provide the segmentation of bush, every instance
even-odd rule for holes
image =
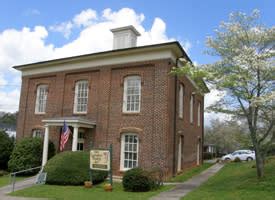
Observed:
[[[241,159],[238,157],[237,157],[232,161],[236,163],[241,162]]]
[[[18,142],[13,150],[10,161],[8,162],[8,166],[9,170],[13,172],[27,169],[35,167],[41,166],[42,160],[43,144],[43,140],[40,138],[24,138]],[[49,158],[55,154],[55,150],[53,142],[49,142],[48,154],[48,158]],[[24,173],[24,175],[31,175],[37,173],[40,169]]]
[[[59,154],[58,154],[48,161],[44,169],[45,172],[47,172],[47,178],[46,183],[50,184],[63,185],[83,185],[84,181],[90,180],[89,171],[89,152],[64,152]],[[102,182],[106,179],[108,172],[104,171],[100,171],[92,170],[92,180],[93,184],[96,184]]]
[[[209,160],[214,158],[215,157],[213,153],[205,152],[203,154],[203,159],[205,160]]]
[[[152,189],[154,189],[159,186],[158,185],[155,181],[155,179],[153,178],[151,173],[140,168],[136,168],[126,171],[123,177],[122,183],[125,191],[138,192],[143,192],[148,191]]]
[[[0,169],[5,170],[8,168],[8,162],[14,146],[14,139],[10,137],[9,136],[6,132],[0,130]]]

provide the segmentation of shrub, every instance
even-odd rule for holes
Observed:
[[[157,187],[158,187],[158,184],[152,175],[153,174],[140,168],[134,168],[130,170],[126,171],[123,177],[122,183],[125,191],[138,192],[143,192],[148,191]]]
[[[213,153],[205,152],[203,154],[203,159],[205,160],[209,160],[214,158],[214,154]]]
[[[45,172],[47,172],[47,178],[46,183],[50,184],[63,185],[83,185],[84,181],[90,180],[89,171],[89,152],[64,152],[59,154],[58,154],[48,161],[44,169]],[[92,178],[93,184],[96,184],[102,182],[106,179],[108,173],[105,171],[100,171],[92,170]]]
[[[6,170],[8,166],[8,162],[14,146],[14,139],[10,137],[9,136],[6,132],[0,130],[0,169]]]
[[[241,159],[238,157],[237,157],[232,161],[236,163],[241,162]]]
[[[42,161],[43,144],[43,140],[40,138],[24,138],[18,142],[13,150],[10,161],[8,162],[8,166],[9,170],[14,172],[40,166]],[[55,154],[55,150],[53,142],[49,142],[48,154],[48,158],[49,158]],[[25,175],[29,175],[37,173],[40,169],[24,173]]]

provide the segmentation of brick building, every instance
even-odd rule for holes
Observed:
[[[149,169],[156,166],[161,167],[165,173],[166,178],[185,168],[201,164],[202,159],[204,95],[198,92],[196,84],[187,77],[176,77],[169,74],[172,67],[181,65],[181,57],[190,60],[178,42],[173,42],[136,47],[136,40],[140,33],[132,26],[128,26],[111,30],[114,36],[113,50],[108,51],[17,66],[13,67],[22,72],[22,83],[19,112],[17,126],[17,140],[24,137],[44,137],[43,166],[47,161],[47,152],[48,140],[53,141],[57,150],[59,145],[61,128],[65,119],[70,128],[72,133],[66,145],[66,150],[89,150],[90,146],[104,148],[108,147],[112,142],[114,151],[113,156],[113,171],[115,175],[119,175],[126,170],[138,166]]]

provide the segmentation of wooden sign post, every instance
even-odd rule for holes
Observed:
[[[94,149],[90,150],[90,172],[91,174],[91,170],[98,170],[107,171],[109,172],[110,180],[110,184],[113,185],[112,174],[112,144],[110,144],[109,149]],[[92,177],[90,173],[90,178],[92,183]]]

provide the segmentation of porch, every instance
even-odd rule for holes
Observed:
[[[56,127],[63,127],[65,121],[67,125],[73,128],[72,135],[73,136],[72,141],[72,151],[77,151],[78,136],[79,132],[79,128],[83,128],[92,129],[95,127],[96,123],[97,122],[92,121],[79,117],[62,117],[58,118],[51,118],[42,120],[42,121],[44,124],[45,129],[44,136],[43,148],[42,163],[42,167],[44,167],[47,162],[48,155],[49,135],[49,128],[53,126]]]

